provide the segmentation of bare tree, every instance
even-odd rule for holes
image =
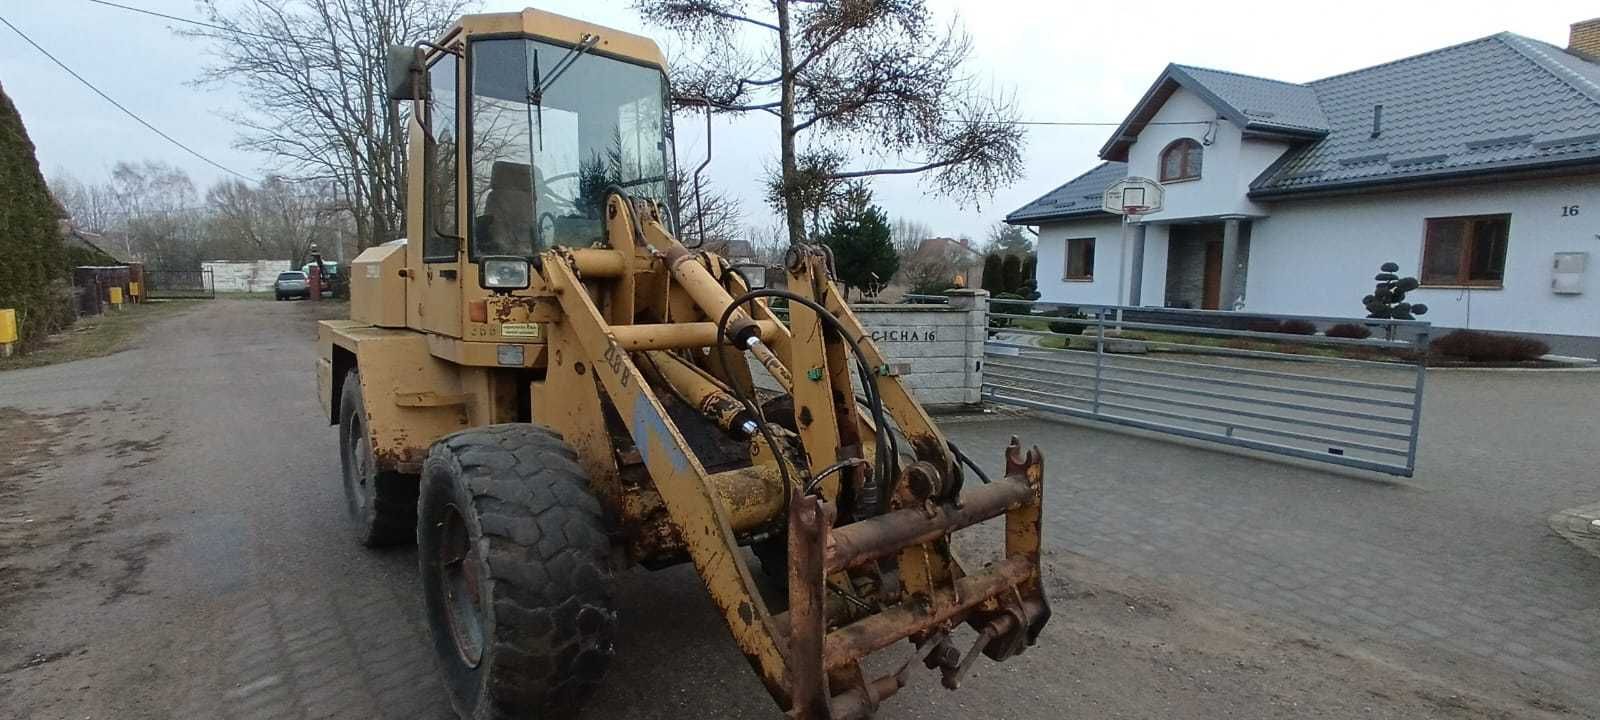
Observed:
[[[695,194],[692,181],[681,168],[675,171],[674,187],[679,188],[672,198],[676,206],[674,214],[678,221],[678,235],[687,245],[702,246],[725,245],[730,241],[741,239],[744,232],[742,207],[737,199],[717,189],[711,181],[702,178],[698,201]]]
[[[805,242],[807,213],[815,230],[823,206],[834,202],[844,181],[893,174],[923,174],[930,190],[970,203],[1019,178],[1024,133],[1008,100],[983,96],[960,70],[972,50],[967,36],[954,27],[938,27],[923,0],[635,0],[635,7],[648,20],[682,34],[700,55],[676,68],[673,80],[679,95],[703,97],[722,113],[767,112],[780,121],[779,161],[768,197],[783,215],[790,242]],[[863,149],[870,166],[853,167],[855,158],[837,148],[841,141]],[[757,34],[761,50],[753,51],[736,41],[741,29]]]
[[[86,184],[63,170],[52,174],[48,181],[51,193],[62,206],[77,227],[93,233],[105,233],[114,229],[116,218],[115,202],[108,188],[102,184]]]
[[[893,221],[891,227],[891,238],[898,254],[904,259],[908,259],[917,252],[923,241],[933,237],[933,232],[930,226],[925,223],[918,221],[901,218]]]
[[[299,267],[309,260],[311,245],[327,248],[337,245],[342,224],[337,217],[342,209],[330,183],[292,183],[277,177],[269,177],[257,188],[236,180],[225,180],[211,187],[206,194],[209,213],[207,252],[212,259],[289,259],[292,267]]]
[[[131,257],[140,258],[153,269],[189,269],[197,267],[201,258],[202,216],[194,183],[183,169],[158,161],[147,160],[136,163],[119,162],[113,167],[104,191],[112,198],[114,219],[109,229],[121,236],[122,250]]]
[[[182,32],[211,42],[213,59],[200,81],[236,87],[252,111],[230,116],[242,129],[237,145],[272,156],[279,168],[301,179],[327,181],[337,190],[354,223],[359,249],[397,237],[402,228],[404,139],[399,136],[397,111],[385,93],[385,56],[388,46],[431,39],[467,5],[466,0],[243,0],[220,6],[217,0],[197,0],[201,14],[211,26]]]

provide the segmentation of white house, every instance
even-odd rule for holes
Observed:
[[[1392,261],[1424,284],[1407,299],[1427,304],[1434,325],[1542,335],[1560,352],[1600,354],[1600,130],[1600,19],[1575,24],[1566,50],[1508,32],[1302,85],[1196,67],[1169,65],[1100,150],[1101,164],[1006,216],[1007,223],[1039,227],[1038,289],[1048,302],[1232,309],[1275,313],[1358,316],[1381,263]],[[1099,208],[1105,187],[1128,175],[1157,179],[1165,188],[1165,208],[1128,224]],[[1138,283],[1128,274],[1142,266]]]

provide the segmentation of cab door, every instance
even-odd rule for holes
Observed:
[[[462,211],[465,189],[460,177],[466,151],[463,139],[465,126],[459,94],[463,84],[463,63],[457,54],[437,51],[429,63],[428,123],[422,134],[422,165],[423,201],[408,208],[408,213],[416,213],[422,232],[412,233],[409,267],[418,269],[408,274],[407,303],[408,326],[446,336],[460,338],[463,266],[465,256],[466,216]]]

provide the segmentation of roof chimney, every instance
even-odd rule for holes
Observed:
[[[1571,24],[1568,51],[1592,59],[1600,58],[1600,18],[1596,18]]]

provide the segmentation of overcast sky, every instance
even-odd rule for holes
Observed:
[[[1352,0],[1335,3],[1238,2],[1063,2],[1059,0],[928,0],[942,18],[959,20],[975,41],[970,73],[993,91],[1013,94],[1026,120],[1119,122],[1168,61],[1295,81],[1309,81],[1508,30],[1565,47],[1569,24],[1600,14],[1594,0],[1460,1],[1448,3]],[[268,159],[233,149],[234,130],[218,113],[238,107],[227,89],[193,88],[206,48],[170,32],[175,23],[77,0],[0,0],[0,14],[103,90],[159,128],[217,162],[253,176],[269,170]],[[6,29],[0,26],[0,83],[18,106],[47,176],[65,172],[87,181],[102,179],[117,160],[159,159],[187,169],[202,189],[223,173],[178,149],[115,110]],[[961,208],[942,198],[926,196],[913,177],[875,180],[876,197],[891,216],[924,221],[939,235],[981,237],[1008,212],[1089,168],[1112,127],[1031,127],[1027,139],[1025,177],[975,208]],[[773,218],[761,200],[760,180],[777,150],[776,122],[753,117],[717,121],[711,179],[742,200],[748,224],[767,225]],[[485,0],[485,10],[513,10],[529,5],[656,38],[671,53],[672,37],[642,24],[627,2],[600,0]],[[697,118],[679,117],[679,163],[691,168],[704,158],[703,125]],[[125,4],[190,18],[196,15],[192,0],[120,0]]]

